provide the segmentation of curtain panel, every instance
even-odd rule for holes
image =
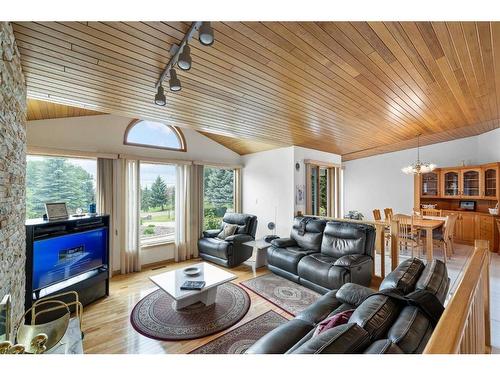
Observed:
[[[97,158],[96,200],[97,212],[101,214],[108,214],[110,217],[109,240],[110,255],[109,264],[113,265],[113,253],[115,237],[115,199],[114,195],[115,187],[114,181],[116,172],[115,167],[116,160],[103,158]],[[112,267],[110,267],[110,277],[112,274]]]
[[[234,190],[234,211],[237,213],[242,213],[242,177],[241,168],[238,168],[234,169],[234,184],[233,182]]]
[[[198,249],[197,242],[201,235],[202,229],[201,225],[203,213],[203,165],[177,165],[176,182],[176,218],[175,223],[176,227],[175,234],[175,261],[178,262],[198,257]]]
[[[120,249],[121,255],[120,259],[121,273],[125,274],[133,272],[137,272],[141,270],[139,230],[140,212],[140,189],[139,170],[140,162],[137,160],[120,159],[121,175],[121,183],[122,191],[120,203],[123,211],[121,218],[120,228],[123,230],[120,236]]]

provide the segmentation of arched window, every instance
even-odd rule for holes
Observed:
[[[145,120],[134,120],[128,125],[124,138],[124,144],[129,145],[179,151],[186,151],[186,145],[184,137],[180,129],[176,127],[167,125],[162,123]]]

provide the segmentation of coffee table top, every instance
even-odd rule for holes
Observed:
[[[156,275],[150,277],[150,280],[166,292],[175,299],[178,300],[194,295],[235,279],[238,277],[235,274],[231,273],[205,262],[193,264]],[[190,281],[205,281],[205,287],[200,290],[181,290],[180,287],[184,282],[189,280]],[[194,276],[186,276],[183,272],[184,269],[189,267],[198,267],[202,270],[200,273]]]

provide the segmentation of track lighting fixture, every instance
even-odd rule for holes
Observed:
[[[176,72],[174,69],[170,69],[170,75],[169,84],[170,90],[175,92],[181,90],[181,83],[178,77],[177,76]]]
[[[179,44],[175,44],[171,46],[170,53],[171,57],[168,63],[163,70],[155,86],[157,88],[157,92],[155,96],[155,103],[162,106],[166,105],[166,99],[162,85],[162,84],[169,76],[169,86],[171,91],[181,91],[181,84],[174,69],[176,64],[181,69],[186,71],[190,69],[192,65],[192,59],[190,53],[190,47],[188,44],[196,32],[198,32],[199,42],[205,46],[211,46],[214,42],[214,32],[209,21],[207,22],[197,21],[192,23],[190,27]]]
[[[210,24],[210,22],[201,22],[201,24],[199,28],[199,40],[202,45],[209,46],[213,44],[214,42],[214,33],[212,28]]]
[[[183,49],[179,56],[177,64],[178,65],[180,69],[187,71],[191,68],[192,60],[190,54],[190,48],[188,44],[186,44]]]
[[[162,86],[158,86],[156,95],[155,96],[155,104],[161,106],[165,106],[166,104],[166,98],[164,94],[164,90]]]

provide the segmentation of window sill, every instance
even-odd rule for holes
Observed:
[[[142,242],[140,245],[141,249],[143,249],[147,248],[173,244],[175,243],[175,240],[173,238],[169,238],[167,239],[163,239],[148,241]]]

